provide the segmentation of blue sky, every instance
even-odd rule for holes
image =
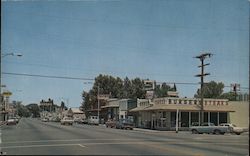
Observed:
[[[232,83],[238,83],[243,87],[249,87],[249,1],[245,0],[158,0],[123,0],[107,1],[97,0],[95,1],[2,1],[2,53],[17,52],[22,53],[24,57],[4,57],[2,61],[2,71],[17,73],[93,78],[100,74],[108,74],[114,76],[134,78],[151,79],[160,82],[200,82],[199,78],[193,76],[200,72],[198,59],[192,58],[204,52],[210,52],[214,54],[211,58],[205,60],[211,64],[204,69],[212,75],[205,77],[205,81],[213,81],[222,82],[228,86]],[[87,81],[43,78],[7,75],[3,74],[2,83],[6,85],[6,89],[12,92],[11,100],[21,100],[24,104],[37,103],[42,99],[52,98],[56,103],[68,99],[70,107],[78,107],[82,101],[81,94],[83,90],[87,91],[93,86]],[[177,84],[177,88],[181,96],[193,97],[200,85],[187,85]],[[242,93],[248,91],[242,89]],[[229,91],[230,87],[224,90]]]

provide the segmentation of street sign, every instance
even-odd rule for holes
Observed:
[[[12,95],[12,93],[8,91],[4,92],[3,91],[3,96],[4,96],[8,97]]]

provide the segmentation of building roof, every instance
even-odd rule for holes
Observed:
[[[72,112],[75,114],[83,114],[85,113],[78,108],[71,108]]]
[[[117,104],[111,104],[109,105],[101,106],[101,108],[110,108],[119,107],[119,105]]]
[[[143,108],[138,107],[131,110],[129,110],[133,112],[140,111],[150,111],[159,110],[172,111],[176,111],[177,109],[181,111],[200,111],[200,109],[201,109],[199,105],[195,105],[181,104],[158,104],[160,105],[155,105],[147,107],[141,107]],[[229,107],[223,106],[217,106],[207,105],[209,106],[204,106],[204,111],[215,112],[234,112],[234,110]]]

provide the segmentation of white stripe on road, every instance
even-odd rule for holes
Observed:
[[[17,146],[10,146],[2,147],[3,149],[16,148],[26,148],[41,147],[53,147],[68,146],[75,146],[86,147],[86,146],[79,144],[53,144],[51,145],[31,145]]]

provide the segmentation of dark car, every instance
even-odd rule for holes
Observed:
[[[121,129],[128,129],[133,130],[134,126],[134,124],[131,120],[125,119],[121,119],[117,122],[116,123],[116,128]]]
[[[114,120],[108,120],[105,124],[108,129],[108,127],[112,128],[116,128],[116,121]]]

